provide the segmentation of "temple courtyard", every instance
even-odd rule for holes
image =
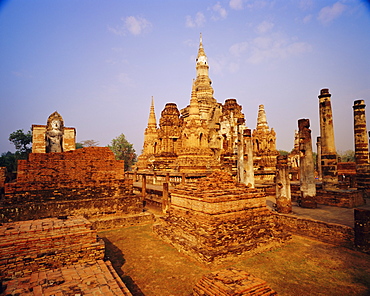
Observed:
[[[113,266],[133,295],[190,295],[195,285],[204,275],[214,271],[232,267],[246,271],[258,278],[265,280],[274,291],[281,295],[370,295],[370,259],[369,255],[346,248],[325,243],[305,237],[293,235],[291,239],[279,247],[259,254],[248,254],[210,264],[203,264],[196,260],[179,252],[174,248],[157,237],[152,230],[153,224],[159,219],[161,213],[153,208],[149,208],[148,212],[153,212],[156,216],[155,222],[144,225],[109,230],[98,232],[99,237],[103,238],[106,244],[106,255],[112,262]],[[322,209],[327,217],[330,210],[326,207]]]

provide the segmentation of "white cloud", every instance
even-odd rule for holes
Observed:
[[[201,12],[197,12],[196,16],[193,19],[190,15],[186,16],[186,27],[192,28],[197,27],[202,27],[206,20],[204,14]]]
[[[137,17],[133,16],[129,16],[125,18],[121,18],[121,19],[124,23],[124,25],[115,28],[108,26],[108,30],[117,35],[124,36],[128,32],[132,34],[133,35],[139,35],[145,31],[149,30],[152,26],[152,24],[146,19],[142,17],[138,16]]]
[[[256,29],[259,34],[265,33],[271,30],[274,26],[274,24],[272,22],[264,21],[259,25],[258,25],[257,29]]]
[[[312,17],[312,14],[310,14],[306,16],[303,18],[303,23],[305,24],[311,21]]]
[[[300,0],[299,5],[302,10],[307,10],[313,8],[314,5],[313,0]]]
[[[117,80],[126,87],[135,87],[136,85],[135,81],[131,78],[130,77],[127,73],[119,73],[117,77]]]
[[[218,2],[212,7],[212,10],[218,14],[219,15],[215,16],[212,18],[213,20],[224,19],[227,17],[227,13],[226,9],[221,6],[220,2]]]
[[[342,3],[338,1],[331,6],[327,6],[321,9],[318,16],[318,20],[324,24],[327,24],[334,20],[336,18],[337,18],[342,15],[342,13],[346,10],[347,6]]]
[[[231,8],[235,10],[242,10],[243,8],[243,0],[230,0],[229,4],[230,8]]]
[[[148,29],[152,27],[151,23],[149,21],[142,17],[141,17],[130,16],[125,19],[125,26],[130,33],[134,35],[139,35],[146,29]]]
[[[308,52],[312,51],[312,46],[305,42],[296,42],[291,39],[287,39],[276,35],[275,36],[265,37],[258,37],[254,39],[251,45],[251,54],[246,61],[253,64],[257,64],[268,61],[281,59],[285,59],[289,57],[299,55]]]
[[[243,53],[247,50],[248,46],[248,43],[246,42],[240,42],[242,43],[237,43],[232,45],[229,49],[230,54],[236,57],[240,57],[242,53]]]

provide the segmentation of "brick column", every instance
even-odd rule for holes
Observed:
[[[162,212],[166,214],[169,208],[170,203],[169,198],[169,184],[167,183],[163,183],[163,187],[162,204]]]
[[[370,254],[370,210],[360,209],[354,209],[355,227],[354,226],[355,236],[355,247],[360,250],[360,251],[365,252]]]
[[[320,95],[318,96],[319,100],[320,129],[321,141],[321,153],[322,173],[323,189],[336,189],[336,185],[338,184],[337,165],[337,157],[335,145],[334,132],[333,118],[330,97],[331,99],[331,94],[329,93],[329,89],[321,89]]]
[[[317,204],[315,200],[316,198],[316,187],[314,173],[314,165],[312,151],[312,143],[310,125],[309,119],[298,119],[300,148],[299,146],[300,153],[300,187],[301,195],[300,206],[308,208],[316,208]]]
[[[366,121],[365,110],[365,106],[364,100],[356,100],[353,107],[354,113],[354,135],[355,151],[356,173],[357,188],[363,192],[365,197],[370,197],[370,174],[369,151],[369,147],[367,130]]]
[[[146,196],[146,176],[144,173],[142,176],[142,201],[144,201]]]
[[[245,147],[244,152],[244,172],[245,170],[244,183],[248,186],[254,189],[255,185],[254,175],[253,158],[253,143],[251,135],[251,129],[245,129],[243,135]]]
[[[276,186],[276,199],[277,211],[280,213],[292,213],[291,194],[288,163],[288,155],[279,155],[277,158]]]
[[[317,151],[317,162],[316,160],[317,168],[318,178],[321,182],[322,178],[322,166],[321,149],[321,137],[317,137],[317,143],[316,141]]]

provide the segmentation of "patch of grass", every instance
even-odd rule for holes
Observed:
[[[152,224],[131,227],[100,232],[99,236],[106,240],[106,255],[112,262],[118,273],[134,295],[156,296],[161,295],[189,296],[195,284],[203,275],[215,270],[231,267],[240,268],[266,281],[280,295],[311,295],[370,295],[370,256],[362,253],[301,237],[295,236],[281,247],[252,256],[245,255],[216,264],[204,265],[180,253],[175,249],[158,238],[152,233]]]

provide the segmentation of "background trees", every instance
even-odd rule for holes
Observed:
[[[124,134],[121,134],[116,138],[112,140],[110,145],[107,146],[113,151],[113,152],[118,160],[124,160],[124,170],[127,171],[131,169],[131,166],[135,164],[137,160],[137,156],[133,147],[133,144],[129,143],[126,139]]]

